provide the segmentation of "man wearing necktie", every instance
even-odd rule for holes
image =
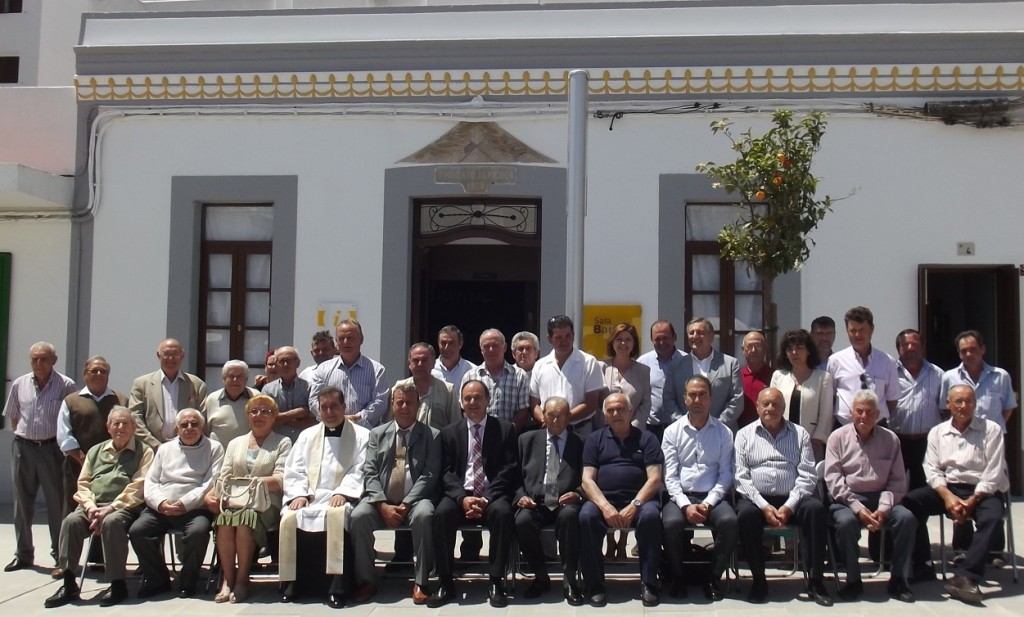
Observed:
[[[409,525],[412,530],[412,542],[415,552],[415,580],[412,593],[414,604],[424,604],[430,594],[428,583],[434,564],[433,524],[435,495],[441,468],[441,446],[438,431],[418,421],[419,398],[416,385],[409,381],[395,386],[391,394],[391,409],[394,417],[393,421],[371,430],[366,454],[363,497],[350,518],[350,531],[354,548],[355,576],[357,584],[354,600],[358,602],[369,600],[375,592],[374,541],[373,532],[378,529]]]
[[[569,402],[558,396],[547,399],[543,407],[546,430],[529,431],[519,437],[519,453],[522,481],[517,490],[515,525],[520,547],[536,578],[524,592],[526,599],[539,597],[551,588],[540,540],[541,527],[554,523],[563,569],[563,596],[571,606],[583,605],[583,597],[577,586],[580,535],[578,518],[582,495],[582,456],[583,442],[578,436],[566,430],[569,419]]]
[[[490,393],[483,382],[470,379],[462,384],[460,397],[464,418],[441,430],[443,496],[436,509],[434,526],[437,574],[440,587],[427,599],[427,607],[441,607],[455,597],[453,571],[455,532],[460,525],[479,523],[487,525],[490,534],[489,557],[490,582],[488,596],[492,607],[507,607],[504,575],[514,529],[511,497],[516,485],[517,471],[516,436],[512,423],[487,415]]]

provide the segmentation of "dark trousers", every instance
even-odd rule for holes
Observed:
[[[352,543],[350,533],[345,531],[343,563],[344,575],[326,575],[326,544],[327,534],[322,532],[308,532],[298,529],[296,536],[296,578],[293,589],[300,595],[348,594],[354,569]]]
[[[581,509],[579,519],[581,534],[580,556],[581,560],[581,572],[589,588],[603,587],[605,579],[604,564],[602,549],[608,526],[602,513],[593,502],[587,501]],[[642,582],[653,586],[657,584],[663,533],[660,502],[656,499],[644,502],[634,522],[637,544],[639,548],[639,557]],[[626,504],[611,503],[617,509],[623,508]]]
[[[64,457],[56,441],[39,445],[15,437],[12,446],[12,479],[14,503],[14,521],[17,558],[30,563],[34,562],[34,548],[32,528],[38,491],[42,489],[46,506],[47,521],[50,535],[50,554],[57,561],[60,530],[64,515],[62,462]]]
[[[64,508],[63,515],[65,518],[78,507],[78,503],[74,501],[73,497],[77,490],[77,483],[81,470],[82,466],[73,459],[69,457],[65,457],[62,463],[63,484],[62,493],[62,498],[64,502]]]
[[[927,441],[926,436],[909,436],[899,435],[902,455],[908,479],[908,490],[913,490],[927,485],[924,472],[923,465],[924,458],[927,448]]]
[[[490,533],[489,550],[489,574],[492,580],[504,580],[505,572],[514,532],[514,519],[510,500],[506,497],[500,497],[488,503],[482,520],[466,520],[462,507],[450,497],[445,496],[435,509],[434,532],[436,559],[435,570],[441,584],[450,584],[453,579],[454,546],[457,529],[460,525],[479,523],[486,525]]]
[[[792,518],[800,529],[803,535],[800,543],[803,549],[801,556],[812,580],[822,579],[827,527],[826,510],[817,497],[807,496],[798,503]],[[765,561],[761,549],[765,520],[762,510],[745,497],[741,497],[736,507],[739,527],[739,541],[745,557],[755,580],[763,581],[765,577]],[[789,496],[780,496],[764,496],[765,500],[774,507],[781,508]]]
[[[710,577],[717,580],[722,576],[738,541],[738,519],[735,511],[726,501],[721,501],[711,509],[706,526],[712,530],[714,541]],[[673,579],[678,582],[683,582],[683,567],[684,549],[690,540],[685,536],[693,534],[686,529],[687,523],[684,512],[675,502],[670,501],[662,507],[662,519],[664,527],[664,545]],[[693,503],[699,503],[706,497],[706,493],[691,493],[687,495]]]
[[[164,535],[171,529],[184,532],[180,554],[181,560],[181,569],[178,578],[179,589],[193,591],[195,588],[210,539],[211,515],[207,510],[200,508],[178,516],[166,516],[147,507],[142,512],[139,517],[131,526],[129,533],[132,546],[139,559],[143,572],[145,586],[154,587],[169,584],[170,578],[164,555],[163,545]]]
[[[995,493],[980,502],[975,508],[973,516],[977,529],[969,546],[963,563],[955,569],[955,573],[977,582],[983,580],[986,559],[997,529],[1001,529],[1003,510],[1003,498],[1001,493]],[[914,514],[918,522],[913,557],[913,565],[923,565],[930,557],[931,548],[927,525],[927,518],[932,515],[946,515],[945,503],[936,491],[928,486],[913,490],[905,496],[901,503]],[[974,486],[959,484],[952,484],[947,487],[953,494],[962,499],[970,498],[974,491]]]
[[[552,510],[541,504],[532,509],[519,509],[515,515],[515,530],[521,551],[535,574],[539,576],[547,576],[547,567],[541,543],[541,530],[543,526],[554,524],[564,576],[567,582],[575,582],[579,564],[580,537],[579,504],[568,504]]]

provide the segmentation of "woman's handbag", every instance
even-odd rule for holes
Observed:
[[[249,509],[258,512],[265,512],[271,505],[269,492],[266,484],[257,477],[243,477],[233,476],[220,479],[217,486],[218,493],[222,510],[234,510]]]

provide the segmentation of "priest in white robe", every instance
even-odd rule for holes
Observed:
[[[317,538],[316,542],[326,542],[326,574],[331,575],[327,604],[333,608],[341,608],[345,602],[344,563],[344,538],[348,515],[357,503],[363,491],[363,465],[370,431],[346,420],[344,394],[336,388],[326,386],[318,393],[322,423],[303,430],[298,437],[285,465],[284,502],[280,532],[280,579],[284,586],[282,601],[293,602],[297,596],[296,580],[306,579],[297,575],[298,564],[310,564],[310,558],[300,554],[309,543],[309,534],[326,534],[326,539]]]

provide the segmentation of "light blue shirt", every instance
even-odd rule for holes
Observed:
[[[663,403],[663,396],[664,386],[667,378],[685,359],[689,355],[676,349],[667,361],[661,360],[653,350],[641,355],[636,361],[650,367],[651,399],[651,408],[647,423],[651,425],[658,425],[667,426],[672,423],[672,409],[665,409]]]
[[[1000,427],[1002,432],[1006,433],[1006,426],[1003,411],[1009,409],[1015,409],[1017,405],[1009,374],[1003,369],[984,363],[978,380],[975,384],[961,362],[958,367],[949,370],[942,376],[940,397],[941,405],[945,409],[949,390],[956,385],[968,385],[974,388],[977,402],[976,415],[996,423]]]

